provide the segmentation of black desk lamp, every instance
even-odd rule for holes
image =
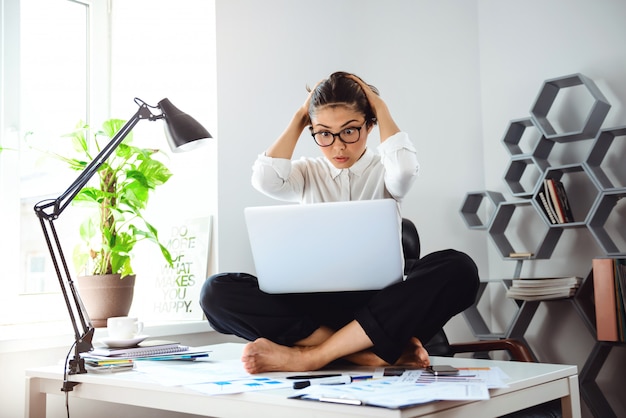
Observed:
[[[167,98],[160,101],[157,106],[150,106],[136,97],[135,101],[139,106],[138,110],[82,172],[74,182],[57,199],[48,199],[36,204],[34,210],[39,219],[59,282],[74,330],[75,336],[74,358],[69,361],[69,374],[75,374],[86,373],[85,364],[80,354],[93,350],[92,342],[94,329],[72,278],[54,225],[55,221],[92,177],[97,173],[98,169],[121,143],[139,121],[146,119],[152,121],[162,119],[165,123],[165,133],[171,149],[175,152],[186,151],[194,148],[212,137],[208,131],[193,118],[175,107]],[[160,114],[153,114],[150,108],[161,110]],[[73,384],[68,387],[64,386],[64,391],[71,391]]]

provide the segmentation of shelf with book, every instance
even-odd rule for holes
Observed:
[[[525,334],[539,306],[540,301],[509,300],[514,306],[512,316],[507,318],[507,322],[502,330],[496,331],[491,328],[485,320],[479,308],[481,298],[489,292],[485,291],[491,286],[506,292],[511,285],[511,279],[500,279],[496,280],[480,281],[476,303],[463,312],[463,316],[475,337],[481,340],[495,340],[499,339],[514,338],[526,342],[525,338]],[[535,357],[528,343],[527,345],[531,354]]]
[[[596,342],[584,365],[581,370],[580,376],[581,394],[587,405],[594,415],[598,417],[617,417],[610,404],[605,397],[596,381],[601,371],[614,348],[626,349],[626,314],[624,306],[626,299],[626,282],[626,259],[605,257],[593,259],[591,274],[586,278],[587,288],[584,292],[580,288],[578,300],[585,303],[580,305],[582,316],[586,318],[588,327],[592,335],[596,338]]]
[[[477,216],[478,206],[470,199],[482,199],[495,191],[474,192],[467,196],[461,215],[472,229],[485,229],[503,259],[517,261],[515,278],[519,278],[522,263],[550,258],[564,230],[571,228],[586,228],[607,258],[626,257],[626,198],[626,168],[622,157],[626,151],[626,125],[600,130],[611,106],[592,80],[579,73],[544,81],[528,118],[511,120],[501,140],[509,154],[509,162],[503,179],[514,200],[509,201],[500,193],[496,208],[491,217],[476,226],[467,222]],[[597,340],[596,307],[593,270],[582,279],[574,295],[566,299],[572,303],[577,314],[596,341],[581,370],[581,395],[595,417],[616,417],[615,413],[596,382],[598,375],[614,348],[626,349],[626,342]],[[478,310],[478,306],[487,286],[495,281],[482,282],[476,303],[462,314],[474,334],[481,339],[517,338],[525,341],[524,335],[540,303],[551,303],[547,301],[513,299],[517,306],[517,312],[502,332],[492,332]],[[549,215],[550,204],[569,204],[569,218],[563,211],[561,220],[556,213]],[[511,285],[512,279],[500,279],[501,285],[508,289]],[[554,195],[562,198],[552,202],[551,188]],[[522,259],[512,255],[526,254]],[[622,322],[626,325],[626,312]],[[586,158],[578,158],[586,152]]]
[[[564,166],[553,167],[546,170],[534,193],[534,199],[538,211],[551,227],[586,227],[588,218],[592,213],[593,205],[600,193],[599,189],[590,176],[587,168],[581,164],[572,164]]]
[[[529,254],[528,258],[537,259],[546,259],[550,257],[562,233],[562,229],[550,228],[539,218],[539,214],[532,205],[532,200],[519,200],[512,202],[501,202],[498,206],[488,231],[489,235],[503,258],[508,259],[515,259],[515,254]],[[524,224],[524,229],[528,229],[528,226],[533,224],[542,229],[541,234],[536,234],[526,237],[528,242],[525,243],[525,248],[515,248],[508,235],[509,228],[518,227]],[[519,217],[525,222],[511,222],[516,212],[523,212]]]
[[[600,341],[619,342],[626,343],[626,258],[594,258],[592,262],[594,299],[595,311],[596,339]]]
[[[573,276],[569,277],[547,277],[517,278],[511,280],[507,290],[506,297],[517,300],[527,300],[534,301],[570,298],[575,295],[582,279],[578,277]]]

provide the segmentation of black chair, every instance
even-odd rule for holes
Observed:
[[[520,341],[513,339],[506,339],[482,341],[477,341],[461,343],[450,343],[443,329],[441,329],[431,340],[424,344],[429,354],[437,356],[453,356],[460,353],[486,353],[492,351],[499,351],[503,350],[508,352],[512,360],[519,361],[530,362],[534,361],[533,357],[529,349]],[[413,222],[403,217],[402,224],[402,240],[405,263],[405,272],[409,271],[414,263],[420,258],[421,248],[420,240],[418,232]]]
[[[488,353],[494,351],[507,351],[511,360],[523,362],[534,362],[534,357],[526,345],[521,341],[514,339],[505,339],[467,342],[459,343],[450,343],[443,328],[431,340],[423,345],[430,355],[449,357],[462,353],[472,353],[476,356],[488,358]],[[405,273],[420,258],[421,246],[418,232],[413,222],[403,217],[402,224],[402,240],[405,263]],[[531,407],[515,413],[506,415],[505,418],[558,418],[562,416],[560,402],[556,400]]]

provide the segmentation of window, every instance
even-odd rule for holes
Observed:
[[[0,245],[2,292],[0,292],[0,324],[66,320],[67,314],[38,220],[33,211],[34,204],[46,198],[55,197],[71,184],[77,174],[53,158],[46,157],[46,151],[61,154],[70,144],[61,137],[81,121],[97,126],[109,117],[128,118],[136,111],[135,95],[151,105],[166,97],[201,121],[213,132],[216,124],[214,2],[202,0],[183,0],[173,7],[171,1],[159,0],[0,0],[0,40],[2,44],[0,90],[0,228],[2,235]],[[191,164],[197,173],[215,166],[205,152],[171,162],[177,179],[168,192],[175,188],[184,196],[191,194],[184,187]],[[59,229],[66,257],[70,261],[81,216],[73,216],[79,209],[70,206],[55,225]],[[201,196],[191,196],[188,207],[210,213],[209,200],[217,193],[209,189]],[[162,135],[162,131],[137,125],[135,139],[141,136],[140,131]],[[194,56],[194,62],[183,62],[185,56]],[[156,217],[170,214],[156,210]],[[193,34],[188,31],[190,27],[197,28]]]
[[[104,26],[95,22],[107,21],[106,8],[92,0],[3,0],[2,6],[2,114],[0,120],[0,190],[2,197],[0,204],[0,224],[4,239],[0,249],[3,260],[3,286],[5,290],[0,297],[0,316],[2,322],[28,322],[62,318],[65,314],[61,300],[58,304],[59,288],[33,207],[36,202],[61,191],[75,174],[71,172],[54,159],[46,156],[46,152],[62,152],[69,144],[59,139],[61,135],[68,132],[79,120],[88,121],[94,116],[91,102],[101,99],[91,85],[97,81],[90,70],[95,63],[92,56],[92,42],[95,37],[108,39]],[[68,224],[60,226],[61,231],[72,226]]]

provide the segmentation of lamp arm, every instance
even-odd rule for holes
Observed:
[[[122,142],[140,120],[144,119],[155,120],[161,118],[152,114],[145,103],[139,102],[140,107],[133,117],[125,124],[80,174],[74,182],[60,195],[55,199],[41,201],[35,205],[34,210],[39,219],[53,264],[65,301],[75,334],[75,354],[69,365],[69,374],[86,373],[84,361],[79,354],[93,350],[92,342],[94,330],[83,303],[75,286],[53,222],[58,218],[80,191],[97,172],[99,168]],[[70,386],[67,390],[72,390]]]
[[[122,143],[125,138],[139,121],[143,119],[155,119],[145,103],[142,103],[137,111],[106,145],[102,150],[87,166],[76,179],[63,193],[53,200],[46,200],[39,203],[35,206],[35,211],[40,218],[42,217],[55,219],[61,214],[81,190],[97,172],[99,168],[110,156],[117,147]]]

